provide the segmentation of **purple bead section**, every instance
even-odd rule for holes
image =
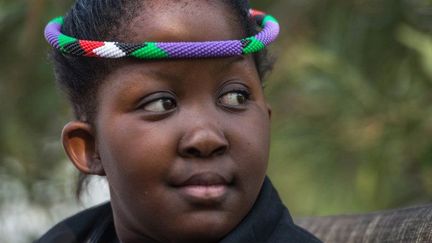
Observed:
[[[166,52],[169,58],[196,58],[219,57],[239,56],[243,54],[243,49],[247,47],[242,45],[242,40],[228,40],[224,41],[215,41],[193,42],[165,42],[155,43],[157,47]],[[254,37],[266,46],[275,40],[279,34],[280,28],[278,23],[271,20],[265,22],[266,23],[263,29],[257,34]],[[44,34],[47,41],[56,49],[60,49],[59,37],[61,28],[60,20],[55,19],[45,27]],[[127,46],[131,44],[123,43]]]
[[[276,23],[272,21],[268,21],[266,24],[265,28],[254,37],[259,40],[263,43],[263,44],[267,46],[268,45],[275,40],[279,33],[280,29],[279,24]]]
[[[235,56],[242,55],[242,45],[240,41],[236,40],[229,40],[227,41],[218,41],[196,42],[171,42],[157,43],[157,46],[168,53],[169,57],[176,58],[195,58],[218,57],[222,57]]]
[[[52,22],[47,25],[44,31],[44,34],[47,41],[54,47],[58,49],[59,48],[60,48],[58,41],[58,37],[60,33],[60,31],[61,25],[57,23]]]

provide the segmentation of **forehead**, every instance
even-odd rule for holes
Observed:
[[[225,1],[216,0],[191,0],[169,1],[164,0],[160,1],[152,1],[144,4],[139,14],[123,27],[128,32],[124,34],[129,42],[134,42],[139,43],[145,41],[165,42],[176,41],[206,41],[219,40],[240,39],[244,37],[239,17],[235,15],[236,11]]]
[[[244,38],[240,17],[236,15],[237,11],[231,7],[228,1],[216,0],[187,0],[171,1],[162,0],[158,1],[148,1],[141,8],[138,15],[122,27],[124,31],[124,42],[140,43],[145,41],[164,42],[199,41],[231,40]],[[175,80],[182,77],[192,76],[196,76],[200,73],[205,73],[211,75],[222,73],[223,69],[230,70],[231,64],[236,64],[238,72],[250,72],[257,73],[251,56],[245,56],[243,57],[238,57],[207,59],[180,59],[151,61],[133,60],[128,59],[110,73],[107,78],[109,80],[118,80],[122,79],[131,80],[139,80],[138,76],[145,77],[153,77],[157,76],[174,77],[169,80]],[[123,85],[125,82],[121,82],[114,85]]]

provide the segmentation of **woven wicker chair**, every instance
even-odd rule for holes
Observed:
[[[317,217],[295,219],[296,223],[309,231],[325,242],[332,243],[383,242],[423,242],[432,243],[432,204],[429,205],[378,212],[365,214]]]

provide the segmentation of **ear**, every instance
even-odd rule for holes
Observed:
[[[269,118],[270,121],[271,119],[272,113],[272,109],[270,104],[268,103],[266,103],[267,110]]]
[[[105,175],[105,173],[97,149],[95,135],[94,131],[91,125],[87,123],[79,121],[72,121],[65,125],[62,132],[62,138],[63,146],[70,160],[75,166],[80,171],[85,174],[101,175]]]

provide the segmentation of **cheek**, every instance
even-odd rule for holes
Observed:
[[[151,188],[151,186],[160,182],[166,175],[175,154],[173,153],[175,144],[172,133],[168,129],[149,124],[137,119],[111,119],[111,123],[102,124],[101,129],[102,133],[98,133],[100,154],[104,168],[111,186],[114,190],[126,193],[130,190],[134,191],[137,186],[144,188]]]
[[[251,110],[251,114],[244,118],[232,124],[236,126],[232,128],[232,135],[231,139],[232,143],[232,151],[235,161],[237,161],[237,166],[239,167],[243,177],[247,179],[246,183],[252,183],[252,181],[259,181],[264,178],[266,171],[268,162],[270,134],[270,121],[267,112],[262,109],[258,108]]]

